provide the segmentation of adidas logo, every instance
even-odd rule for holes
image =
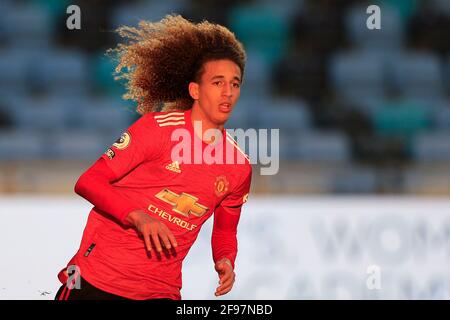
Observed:
[[[181,173],[181,171],[178,161],[175,161],[171,163],[165,167],[165,168],[169,170],[177,173]]]

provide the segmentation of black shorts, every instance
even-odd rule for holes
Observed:
[[[78,276],[80,290],[75,288],[71,289],[65,284],[61,286],[55,296],[54,300],[132,300],[127,298],[109,293],[99,289],[95,287],[79,275]],[[171,300],[173,299],[167,298],[155,298],[147,300]]]
[[[55,297],[55,300],[129,300],[129,299],[116,295],[103,291],[93,286],[80,276],[79,278],[80,284],[80,289],[75,288],[71,289],[65,284],[60,287]]]

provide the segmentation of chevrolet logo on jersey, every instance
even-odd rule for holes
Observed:
[[[179,195],[167,189],[165,189],[154,195],[159,199],[163,201],[172,205],[172,210],[189,218],[190,214],[200,218],[202,216],[208,211],[208,207],[202,205],[197,202],[198,198],[183,192]]]

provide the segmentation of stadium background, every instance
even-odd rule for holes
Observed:
[[[3,230],[1,234],[0,299],[50,299],[57,288],[56,273],[76,250],[90,205],[72,192],[78,176],[137,118],[132,102],[122,100],[123,86],[112,79],[114,64],[103,53],[119,41],[114,31],[120,25],[136,25],[141,18],[156,21],[170,13],[178,13],[193,21],[209,20],[228,26],[243,43],[249,55],[242,94],[228,128],[280,128],[280,172],[274,176],[261,176],[254,170],[251,196],[241,222],[239,235],[238,280],[232,294],[222,298],[278,299],[329,298],[378,299],[448,299],[450,295],[449,261],[450,246],[450,0],[353,1],[349,0],[208,1],[204,0],[160,1],[61,1],[43,0],[16,1],[3,0],[0,4],[0,208]],[[210,223],[204,229],[185,263],[183,297],[196,299],[212,298],[216,281],[209,245]],[[368,30],[366,9],[371,3],[381,7],[381,30]],[[73,3],[81,8],[81,30],[68,30],[66,8]],[[379,266],[382,287],[370,290],[368,266]]]

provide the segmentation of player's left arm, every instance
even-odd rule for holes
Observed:
[[[236,276],[234,270],[238,248],[237,239],[237,229],[240,217],[242,206],[247,200],[250,187],[251,177],[251,168],[248,174],[240,185],[230,195],[226,197],[216,209],[214,213],[214,221],[211,241],[212,247],[213,257],[215,264],[215,268],[219,277],[219,284],[214,295],[218,296],[226,294],[232,289]]]

